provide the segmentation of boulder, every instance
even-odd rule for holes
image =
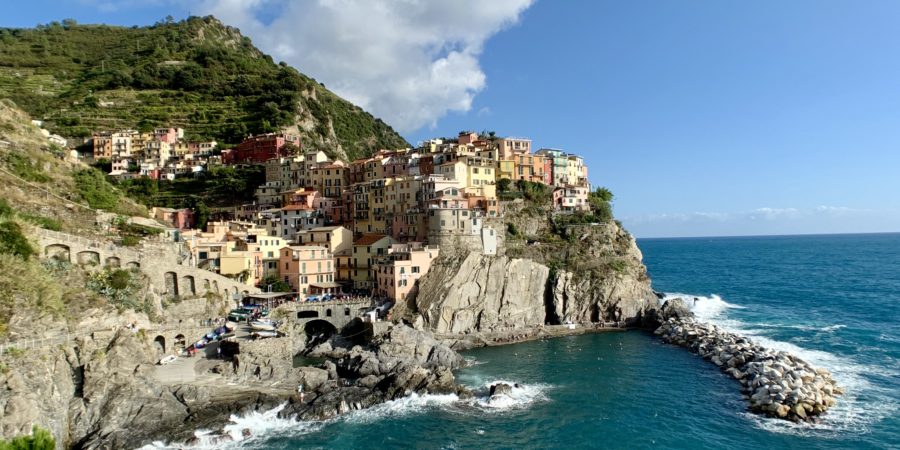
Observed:
[[[499,383],[490,386],[490,396],[492,397],[502,395],[510,396],[512,392],[512,387],[505,383]]]

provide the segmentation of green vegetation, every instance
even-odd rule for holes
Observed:
[[[33,161],[26,156],[16,152],[11,152],[6,154],[4,159],[9,170],[19,177],[31,182],[45,183],[52,180],[43,170],[37,162]]]
[[[62,225],[60,221],[55,219],[35,214],[24,212],[18,212],[13,208],[9,204],[5,199],[0,198],[0,218],[12,218],[16,215],[23,220],[30,222],[42,228],[43,228],[55,231],[59,231],[62,229]]]
[[[21,227],[16,223],[12,221],[0,222],[0,253],[12,255],[27,260],[36,252],[23,233]]]
[[[86,285],[90,290],[104,297],[112,304],[121,309],[132,309],[138,311],[150,312],[151,306],[139,294],[143,286],[142,280],[138,272],[124,269],[108,269],[89,273]]]
[[[46,229],[54,231],[62,231],[62,224],[59,220],[39,215],[21,212],[20,211],[19,217],[40,227]]]
[[[271,276],[271,275],[260,282],[259,287],[264,291],[268,290],[271,285],[271,292],[291,292],[291,288],[289,284],[285,282],[277,276]]]
[[[612,203],[614,197],[611,191],[604,187],[599,187],[593,192],[589,193],[588,200],[589,204],[597,222],[605,223],[613,220]]]
[[[520,237],[520,233],[517,227],[514,223],[507,223],[507,235],[512,238],[516,238]]]
[[[137,215],[146,216],[146,211],[128,201],[121,191],[109,182],[105,174],[93,168],[77,171],[72,175],[78,195],[92,208],[100,209],[125,215]]]
[[[88,203],[91,208],[107,210],[114,210],[118,204],[119,196],[115,189],[111,184],[107,182],[106,177],[103,173],[95,169],[86,169],[75,173],[73,177],[80,196]]]
[[[174,208],[193,208],[199,215],[203,212],[203,217],[198,217],[198,222],[204,225],[210,215],[208,205],[219,206],[230,206],[253,201],[256,187],[265,182],[265,170],[263,166],[229,166],[225,167],[216,167],[207,172],[201,172],[192,177],[177,178],[173,181],[164,180],[160,181],[144,178],[123,181],[118,184],[131,198],[147,206],[162,206]]]
[[[278,64],[254,47],[250,39],[211,17],[190,17],[182,22],[164,21],[148,27],[122,27],[102,25],[78,25],[73,21],[55,22],[32,29],[0,29],[0,97],[9,97],[35,117],[44,119],[49,130],[67,136],[88,136],[91,131],[126,127],[144,130],[171,125],[185,128],[189,139],[212,139],[235,144],[248,134],[268,132],[294,125],[300,120],[313,119],[314,130],[302,136],[309,142],[334,147],[339,143],[351,158],[367,154],[379,148],[394,148],[409,146],[391,127],[325,89],[322,85],[283,63]],[[334,129],[334,137],[326,127],[330,120]]]
[[[60,273],[51,271],[34,258],[23,261],[21,257],[6,253],[0,253],[0,273],[4,273],[0,280],[0,335],[5,334],[8,322],[14,313],[20,313],[24,310],[35,310],[34,317],[39,317],[43,314],[57,314],[65,308],[61,290]]]
[[[35,425],[31,435],[21,436],[16,437],[11,440],[0,440],[0,450],[55,450],[55,440],[48,430],[43,429]]]

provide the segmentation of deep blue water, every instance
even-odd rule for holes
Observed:
[[[243,444],[253,448],[447,448],[637,448],[656,449],[743,448],[854,449],[900,448],[900,234],[872,235],[678,239],[647,239],[639,241],[656,290],[699,297],[694,311],[703,318],[747,334],[764,344],[793,351],[816,365],[828,368],[848,391],[820,426],[796,425],[748,414],[737,383],[719,372],[717,368],[682,349],[661,344],[647,333],[633,332],[581,336],[465,352],[465,356],[479,363],[458,373],[460,381],[477,389],[499,379],[523,383],[511,405],[486,405],[484,400],[460,402],[451,396],[405,399],[317,426],[266,421],[272,429],[264,436]],[[261,418],[247,418],[251,422],[266,422]]]

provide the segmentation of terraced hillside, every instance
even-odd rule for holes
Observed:
[[[253,46],[248,38],[210,16],[202,18],[195,17],[179,22],[163,22],[147,27],[121,27],[102,25],[79,25],[70,20],[30,29],[0,29],[0,98],[10,98],[35,118],[43,119],[50,130],[68,137],[86,136],[93,130],[127,127],[145,129],[171,124],[185,128],[192,138],[211,138],[223,143],[236,143],[248,134],[266,132],[281,128],[293,129],[302,135],[306,145],[313,145],[335,155],[356,158],[381,148],[398,148],[410,145],[387,124],[329,91],[324,86],[283,63],[277,63]]]

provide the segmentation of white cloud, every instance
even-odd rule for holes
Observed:
[[[427,125],[434,126],[439,118],[452,111],[466,112],[471,109],[473,99],[486,85],[486,77],[480,66],[479,59],[484,43],[493,35],[518,21],[520,15],[534,0],[324,0],[204,0],[200,9],[203,14],[213,14],[229,25],[237,26],[263,50],[323,82],[331,90],[375,114],[401,131],[408,132]],[[260,19],[275,10],[277,16],[267,23]]]

